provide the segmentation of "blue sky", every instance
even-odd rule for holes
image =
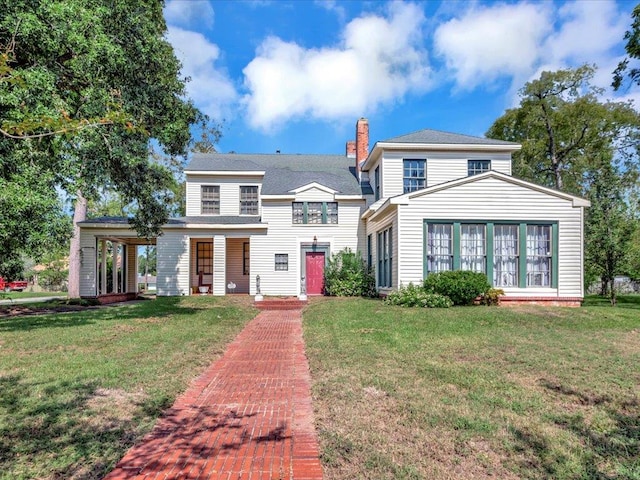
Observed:
[[[637,87],[615,94],[610,88],[612,71],[624,55],[624,38],[635,2],[595,0],[571,2],[535,2],[431,1],[425,2],[319,1],[232,1],[168,0],[165,7],[169,39],[183,64],[183,74],[191,78],[186,89],[198,107],[217,121],[225,120],[218,151],[246,153],[344,153],[345,142],[354,138],[356,119],[366,116],[370,125],[370,147],[377,141],[425,128],[482,136],[497,117],[518,103],[518,89],[544,71],[591,63],[599,67],[593,83],[606,89],[605,99],[640,99]]]

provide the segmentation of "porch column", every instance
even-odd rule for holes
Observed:
[[[118,293],[118,255],[119,243],[115,242],[112,242],[112,260],[113,258],[112,265],[112,292],[109,293]]]
[[[213,286],[212,284],[213,295],[224,296],[226,289],[226,237],[223,235],[214,235],[213,240]]]
[[[107,247],[105,239],[101,239],[101,281],[100,285],[99,294],[106,294],[107,284],[107,272],[106,263]]]

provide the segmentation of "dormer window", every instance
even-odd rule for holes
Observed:
[[[426,178],[425,171],[425,167],[426,161],[423,159],[405,159],[403,162],[403,183],[404,193],[408,193],[425,188],[425,182]]]
[[[240,186],[240,215],[258,215],[258,186]]]
[[[201,188],[201,214],[211,214],[218,215],[220,212],[220,186],[203,185]]]
[[[491,170],[491,160],[468,160],[468,176],[471,176],[486,172]]]
[[[338,202],[292,202],[292,224],[338,224]]]

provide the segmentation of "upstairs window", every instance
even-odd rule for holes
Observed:
[[[381,190],[380,185],[380,173],[379,166],[375,168],[374,173],[375,202],[376,201],[380,199]]]
[[[258,215],[258,186],[240,186],[240,215]]]
[[[338,224],[338,202],[292,202],[292,224]]]
[[[211,214],[218,215],[220,212],[220,187],[216,186],[203,185],[201,188],[201,214]]]
[[[425,187],[425,167],[426,161],[417,159],[405,159],[403,162],[403,181],[404,193],[408,193],[414,191],[422,189]]]
[[[468,176],[471,176],[486,172],[491,170],[491,160],[468,160]]]

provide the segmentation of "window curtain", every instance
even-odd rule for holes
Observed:
[[[461,248],[460,267],[462,270],[466,270],[483,273],[486,273],[485,262],[485,226],[478,224],[463,224],[461,227],[460,250]]]
[[[518,287],[518,225],[495,225],[494,230],[494,277],[493,282],[496,287]]]
[[[452,228],[452,224],[428,224],[428,247],[427,252],[428,258],[427,264],[428,272],[439,272],[453,269],[453,251]]]
[[[551,227],[547,225],[528,225],[526,242],[527,246],[527,286],[547,287],[551,286]]]

